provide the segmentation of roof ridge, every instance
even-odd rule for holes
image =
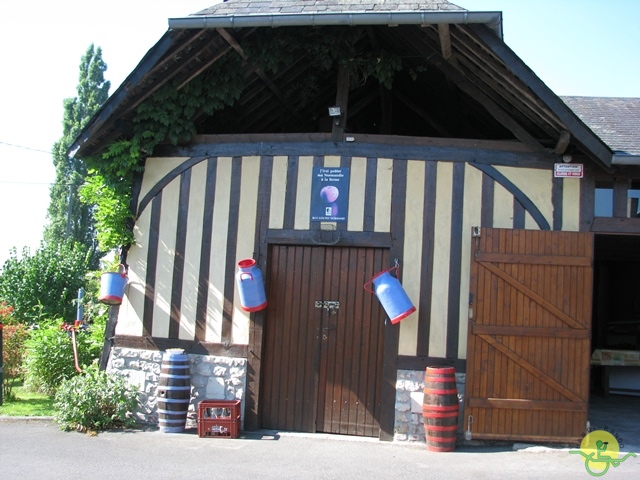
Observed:
[[[258,14],[284,14],[318,12],[334,13],[341,12],[362,12],[407,11],[413,12],[432,11],[469,11],[446,0],[227,0],[197,12],[191,15],[234,15],[241,14],[245,15]]]

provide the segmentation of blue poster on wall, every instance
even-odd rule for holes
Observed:
[[[349,168],[337,168],[323,167],[321,168],[313,168],[311,208],[311,221],[325,221],[342,222],[347,221],[349,193]]]

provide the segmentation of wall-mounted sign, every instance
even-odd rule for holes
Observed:
[[[583,164],[563,163],[555,163],[554,166],[554,177],[562,177],[579,178],[583,178]]]
[[[311,221],[325,221],[342,222],[347,221],[349,193],[349,168],[338,168],[322,167],[313,169],[311,207]]]

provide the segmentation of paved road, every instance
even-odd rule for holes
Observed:
[[[436,453],[427,451],[424,445],[394,444],[350,437],[265,432],[254,434],[244,434],[238,439],[200,439],[194,431],[180,434],[168,434],[155,431],[125,431],[103,432],[96,436],[61,431],[51,422],[5,422],[0,422],[0,479],[20,480],[95,479],[137,480],[142,479],[280,479],[426,479],[430,480],[481,479],[590,479],[580,456],[561,449],[530,448],[514,451],[512,447],[492,448],[484,447],[460,449],[452,453]],[[606,480],[640,478],[640,457],[630,459],[605,473]]]

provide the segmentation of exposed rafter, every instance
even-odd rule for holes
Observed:
[[[290,103],[286,100],[282,92],[262,69],[258,66],[252,63],[240,45],[233,36],[225,28],[216,28],[218,32],[233,49],[246,61],[250,64],[251,68],[262,80],[281,102],[283,107],[287,109],[291,115],[295,116],[300,122],[304,122],[302,119],[292,107]]]
[[[411,34],[402,36],[402,40],[409,45],[414,45],[414,47],[427,61],[440,69],[464,92],[484,106],[488,113],[502,124],[506,128],[513,133],[516,138],[531,148],[536,151],[545,151],[545,149],[536,138],[532,137],[524,128],[501,107],[496,103],[481,89],[469,80],[453,66],[442,57],[439,52],[426,43],[415,33],[420,31],[412,28]]]

